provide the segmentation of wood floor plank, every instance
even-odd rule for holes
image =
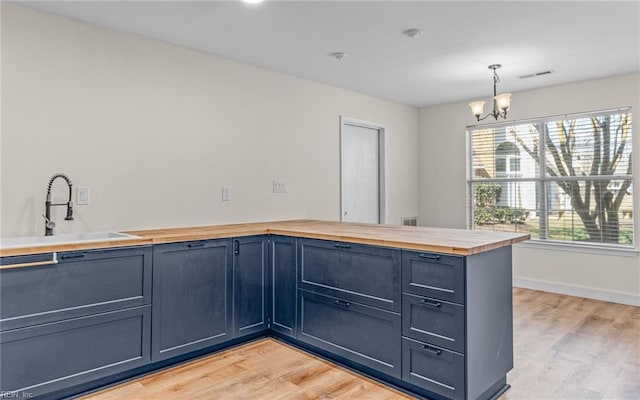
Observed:
[[[640,307],[636,307],[516,288],[514,292],[514,368],[507,376],[512,387],[498,400],[640,400]],[[273,339],[263,339],[187,363],[86,396],[82,400],[106,400],[127,399],[144,400],[177,398],[195,400],[223,399],[228,400],[311,400],[324,399],[347,400],[389,400],[414,398],[386,386]]]

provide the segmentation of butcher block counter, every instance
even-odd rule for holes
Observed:
[[[352,223],[310,220],[281,221],[175,228],[128,231],[124,233],[140,237],[120,241],[77,243],[66,243],[53,245],[9,248],[0,250],[0,257],[114,247],[146,245],[267,234],[311,238],[364,244],[456,255],[473,255],[524,241],[530,238],[530,234],[499,232],[476,231],[457,229]]]

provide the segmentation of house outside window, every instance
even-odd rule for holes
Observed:
[[[613,110],[505,123],[467,127],[468,191],[469,225],[471,229],[530,233],[535,239],[633,247],[634,242],[631,110],[627,108]]]
[[[516,178],[520,177],[520,152],[517,146],[512,141],[505,140],[500,143],[495,150],[496,178]],[[501,182],[501,195],[497,202],[497,206],[513,207],[522,207],[522,195],[519,184],[512,180],[504,182]]]

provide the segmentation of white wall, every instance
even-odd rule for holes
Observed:
[[[387,127],[387,222],[398,223],[400,217],[419,214],[421,225],[466,228],[465,126],[475,123],[466,102],[423,108],[419,113],[416,109],[131,35],[92,26],[2,2],[0,174],[0,221],[2,237],[42,234],[46,183],[53,172],[66,172],[77,186],[91,186],[91,206],[76,206],[76,221],[63,222],[63,209],[54,210],[60,232],[196,225],[293,218],[339,219],[339,115],[380,123]],[[514,249],[514,272],[517,284],[640,304],[640,258],[550,250],[518,246]],[[635,153],[640,147],[640,75],[634,74],[515,93],[510,120],[631,105],[636,118],[633,125]],[[287,180],[289,193],[283,195],[270,193],[273,178]],[[221,202],[221,185],[231,186],[232,202]],[[55,200],[65,198],[62,183],[57,182]],[[634,163],[635,187],[639,187],[640,163]],[[635,198],[635,209],[640,211],[639,196]]]
[[[416,109],[128,34],[100,28],[18,6],[2,3],[1,235],[10,236],[42,234],[46,184],[54,172],[67,172],[75,185],[91,187],[91,205],[76,207],[76,221],[65,223],[62,206],[53,214],[61,232],[182,226],[297,218],[339,219],[339,147],[340,115],[379,123],[387,127],[387,222],[398,224],[401,216],[418,215],[418,113]],[[276,178],[287,181],[288,194],[272,194],[272,180]],[[221,185],[230,186],[232,201],[221,202]],[[65,197],[62,182],[57,182],[55,201]]]
[[[466,101],[424,108],[419,111],[420,150],[420,225],[466,228],[465,126],[476,124]],[[519,245],[514,247],[514,281],[516,285],[640,305],[640,259],[637,253],[627,255],[573,251]],[[640,151],[640,74],[635,73],[521,92],[513,94],[509,119],[513,120],[630,106],[633,114],[633,145],[635,155]],[[634,164],[634,188],[640,187],[640,161]],[[636,238],[640,235],[640,218],[636,212],[635,221]],[[640,198],[635,190],[634,209],[640,211]]]

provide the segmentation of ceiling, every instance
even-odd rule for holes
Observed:
[[[267,1],[257,5],[234,1],[69,1],[20,2],[31,7],[101,26],[121,30],[326,84],[417,107],[478,98],[490,98],[492,81],[488,64],[501,63],[499,91],[516,91],[636,71],[640,71],[640,1],[558,1],[550,2],[496,1]],[[422,36],[412,40],[402,33],[411,28],[421,28]],[[518,77],[552,69],[552,74],[523,79]],[[349,55],[340,61],[330,56],[334,52],[345,52]]]

